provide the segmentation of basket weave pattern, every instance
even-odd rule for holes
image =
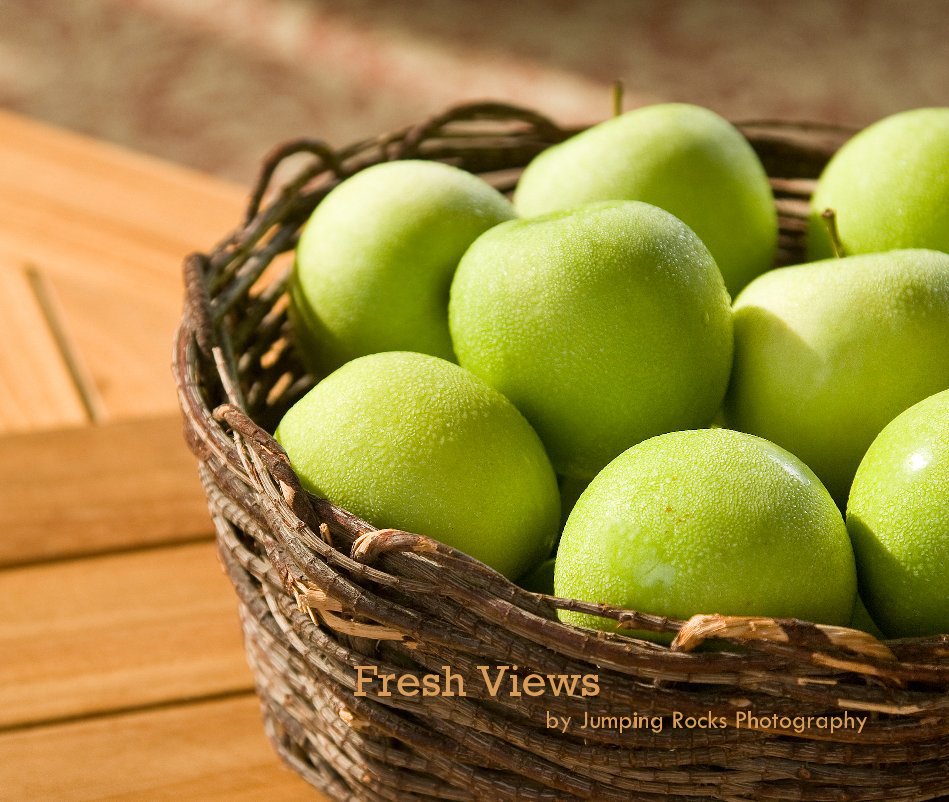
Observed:
[[[288,141],[267,158],[243,223],[208,254],[192,254],[185,262],[186,308],[176,341],[174,364],[187,441],[197,457],[223,564],[237,593],[247,655],[254,673],[269,736],[280,755],[308,781],[338,799],[435,800],[926,800],[949,793],[949,637],[880,642],[855,631],[794,621],[698,616],[685,622],[525,592],[471,558],[418,535],[373,527],[303,491],[283,452],[269,434],[285,410],[313,384],[295,352],[286,312],[286,269],[301,226],[325,194],[344,178],[378,161],[406,158],[438,159],[466,168],[507,191],[535,153],[573,134],[534,112],[493,103],[456,107],[418,126],[336,150],[316,140]],[[760,123],[741,126],[771,175],[781,224],[779,264],[800,260],[807,201],[814,179],[846,133],[823,127]],[[507,675],[597,675],[598,695],[511,695],[508,682],[492,697],[481,668],[509,667]],[[467,696],[380,696],[377,682],[355,696],[360,666],[395,675],[459,674]],[[624,627],[675,633],[672,647],[560,625],[555,617],[558,606],[615,619]],[[734,720],[739,711],[756,716],[750,726],[673,726],[673,716]],[[847,716],[865,718],[863,729],[789,725],[785,721]],[[558,715],[574,723],[565,733],[546,724]],[[578,731],[586,716],[608,726]],[[637,715],[640,725],[620,727],[619,717]],[[663,727],[644,726],[661,715]],[[695,650],[709,638],[715,648]]]

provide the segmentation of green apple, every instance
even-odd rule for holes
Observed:
[[[592,201],[627,199],[645,201],[667,210],[690,226],[712,252],[730,292],[734,294],[753,278],[773,266],[778,232],[775,207],[767,175],[751,146],[736,128],[714,112],[694,105],[671,103],[637,109],[605,121],[538,155],[526,168],[515,191],[515,206],[520,216],[532,216]]]
[[[360,355],[391,350],[417,351],[453,360],[447,321],[447,301],[452,275],[465,249],[485,230],[515,215],[508,200],[483,180],[463,170],[437,162],[409,160],[383,163],[359,172],[334,188],[315,210],[300,234],[290,286],[290,310],[303,360],[319,376]]]
[[[551,595],[554,591],[553,590],[555,559],[551,557],[546,560],[523,576],[518,580],[518,584],[524,589],[533,592]]]
[[[835,154],[821,175],[813,196],[808,235],[809,258],[818,259],[833,255],[829,234],[821,215],[827,208],[834,209],[839,240],[846,254],[872,253],[896,249],[924,248],[949,252],[949,107],[918,109],[899,113],[880,120],[854,136]]]
[[[871,442],[891,419],[918,401],[949,386],[949,255],[934,250],[907,250],[835,259],[775,270],[756,279],[735,299],[735,363],[725,409],[728,425],[767,438],[794,453],[813,469],[843,508],[856,469]]]
[[[428,355],[388,351],[355,359],[326,377],[286,413],[275,433],[305,489],[346,509],[379,528],[395,528],[426,535],[466,552],[513,579],[548,556],[559,527],[560,505],[556,477],[537,434],[507,398],[455,364]]]
[[[851,621],[849,627],[855,629],[865,632],[880,640],[886,639],[886,636],[873,620],[861,598],[858,593]],[[859,584],[859,574],[858,576],[858,586]]]
[[[923,636],[949,633],[949,389],[913,405],[887,425],[872,444],[861,463],[854,480],[847,511],[847,522],[856,555],[861,594],[873,619],[889,637]]]
[[[714,260],[697,236],[674,216],[654,206],[632,200],[591,204],[534,218],[505,222],[480,236],[463,257],[451,288],[448,319],[458,362],[510,398],[538,431],[559,474],[586,480],[630,445],[664,431],[705,425],[716,414],[727,384],[732,354],[732,325],[729,298]]]
[[[856,592],[854,557],[842,515],[816,476],[796,457],[766,440],[725,428],[670,432],[634,446],[605,467],[578,500],[561,537],[555,568],[555,594],[685,620],[695,613],[799,618],[819,623],[843,625],[850,623]],[[608,619],[563,610],[559,617],[570,623],[602,629],[612,628]]]
[[[576,502],[589,483],[588,479],[579,479],[567,476],[558,477],[561,502],[561,524],[565,523]]]

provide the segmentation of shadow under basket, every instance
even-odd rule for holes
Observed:
[[[697,616],[685,622],[529,593],[465,555],[421,536],[374,527],[303,491],[281,448],[269,435],[285,410],[313,384],[295,352],[286,313],[286,276],[300,228],[326,193],[344,178],[379,161],[410,158],[441,160],[469,169],[507,192],[532,156],[574,133],[529,110],[489,102],[456,107],[418,126],[335,150],[316,140],[288,141],[267,158],[243,223],[209,253],[190,255],[185,264],[186,308],[176,341],[174,364],[187,441],[195,454],[217,534],[219,554],[238,596],[247,656],[255,676],[267,733],[282,758],[309,782],[336,799],[397,800],[828,800],[927,800],[949,794],[949,637],[880,642],[862,632],[799,621]],[[800,261],[809,193],[824,164],[850,132],[823,126],[765,122],[738,126],[759,154],[772,180],[781,226],[778,264]],[[672,647],[560,624],[558,606],[618,620],[623,627],[673,633]],[[597,695],[556,693],[547,682],[542,695],[512,694],[511,678],[596,676]],[[440,695],[413,695],[410,683],[384,696],[377,681],[356,696],[360,671],[367,677],[377,674],[440,675]],[[504,674],[496,696],[489,692],[498,674]]]

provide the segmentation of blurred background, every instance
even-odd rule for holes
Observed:
[[[0,0],[0,106],[246,184],[252,179],[261,156],[275,143],[299,135],[319,136],[335,146],[415,122],[460,100],[494,98],[531,106],[564,123],[592,123],[610,114],[609,83],[620,78],[626,86],[626,107],[671,100],[701,103],[734,120],[779,118],[863,125],[900,109],[949,103],[949,2],[941,0],[483,0],[83,0]]]

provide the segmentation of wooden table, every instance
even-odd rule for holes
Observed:
[[[170,366],[172,334],[181,308],[180,262],[187,251],[209,248],[238,221],[246,189],[0,111],[0,497],[0,800],[182,799],[273,800],[323,798],[279,762],[265,738],[250,674],[244,662],[234,594],[216,562],[211,525],[190,453],[183,444]]]

